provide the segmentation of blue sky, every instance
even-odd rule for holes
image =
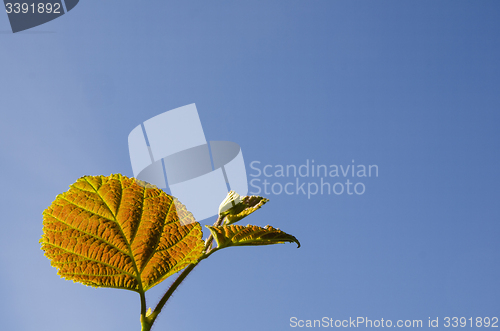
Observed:
[[[270,203],[243,222],[264,226],[270,224],[296,236],[303,244],[299,250],[292,244],[263,247],[243,247],[224,250],[203,261],[181,286],[157,320],[155,330],[290,330],[290,317],[306,320],[327,317],[341,320],[363,316],[373,320],[424,320],[439,318],[440,330],[446,317],[500,317],[500,242],[499,165],[500,84],[499,3],[494,1],[227,1],[81,1],[71,12],[51,22],[13,35],[6,15],[0,15],[0,164],[3,175],[0,291],[0,323],[2,330],[139,330],[139,296],[133,292],[109,289],[95,289],[60,279],[40,249],[43,210],[82,175],[132,174],[127,144],[128,133],[141,122],[168,110],[196,102],[207,140],[229,140],[240,144],[249,174],[255,174],[249,163],[260,160],[261,165],[301,165],[314,159],[315,164],[336,165],[378,165],[379,177],[349,179],[367,186],[363,195],[269,195]],[[168,286],[168,280],[148,292],[149,305],[154,305]],[[269,182],[285,184],[297,178],[270,178]],[[324,178],[333,183],[346,178]],[[319,178],[299,178],[309,183]]]

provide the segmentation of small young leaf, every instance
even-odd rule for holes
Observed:
[[[241,202],[241,196],[237,193],[235,191],[231,190],[226,197],[222,202],[219,207],[218,215],[225,215],[230,212],[231,208],[232,209]]]
[[[279,229],[276,229],[268,225],[264,228],[253,225],[242,226],[240,225],[230,225],[226,226],[206,226],[214,236],[218,245],[218,248],[222,248],[232,246],[239,246],[266,245],[290,242],[295,242],[300,248],[300,243],[295,237],[284,232]]]
[[[139,185],[137,180],[117,174],[109,176],[86,176],[77,180],[68,191],[57,196],[54,202],[44,211],[43,232],[40,242],[45,253],[61,277],[95,287],[107,287],[127,289],[139,292],[144,292],[190,264],[198,261],[203,249],[202,233],[200,224],[194,221],[192,214],[174,198],[152,185],[147,184]]]
[[[227,225],[235,223],[239,221],[254,212],[260,208],[270,200],[259,196],[246,196],[242,198],[240,203],[234,207],[228,210],[228,213],[223,224]]]

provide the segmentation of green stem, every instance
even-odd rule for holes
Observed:
[[[161,311],[163,307],[178,287],[191,271],[194,269],[197,264],[190,264],[189,266],[185,268],[181,274],[179,276],[169,288],[168,290],[161,299],[157,305],[155,309],[150,316],[149,315],[146,319],[150,320],[150,325],[152,325]]]
[[[152,322],[149,321],[148,318],[143,315],[141,315],[141,331],[150,331],[150,330],[152,326]]]
[[[141,306],[141,315],[145,315],[146,313],[146,308],[147,310],[146,304],[145,293],[141,291],[139,294],[140,294]]]
[[[149,331],[152,325],[152,323],[147,323],[149,322],[146,316],[146,310],[147,312],[146,303],[145,294],[142,290],[139,294],[140,294],[141,306],[141,318],[140,316],[141,322],[141,331]]]

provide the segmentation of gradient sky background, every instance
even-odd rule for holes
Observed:
[[[500,317],[500,193],[499,156],[500,92],[499,1],[336,1],[332,0],[200,1],[82,1],[69,14],[25,32],[11,34],[6,13],[0,16],[0,167],[2,174],[0,250],[0,329],[25,331],[140,330],[138,293],[112,289],[95,289],[60,279],[40,249],[43,210],[82,175],[132,174],[127,143],[128,133],[141,122],[170,109],[196,102],[207,140],[232,140],[241,146],[249,174],[256,174],[248,167],[253,160],[265,164],[303,164],[309,159],[318,164],[377,164],[380,176],[363,179],[367,191],[362,195],[267,195],[272,200],[259,212],[244,220],[244,224],[272,225],[297,236],[303,245],[299,250],[292,244],[263,247],[246,247],[223,250],[202,262],[181,286],[155,323],[155,330],[290,330],[290,317],[305,319],[364,317],[397,320],[439,318],[441,328],[445,317]],[[155,304],[170,283],[170,279],[148,292],[149,306]],[[269,178],[271,182],[287,183],[289,178]]]

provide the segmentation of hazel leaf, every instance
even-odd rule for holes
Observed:
[[[71,185],[68,191],[57,196],[55,200],[43,213],[43,234],[40,240],[41,248],[61,277],[94,287],[105,287],[126,289],[139,292],[144,292],[190,264],[197,262],[203,251],[202,233],[200,224],[194,220],[193,215],[177,200],[154,186],[119,174],[107,176],[84,176]]]
[[[231,246],[243,246],[268,245],[289,242],[295,242],[300,248],[300,242],[293,236],[273,227],[268,225],[263,228],[258,226],[252,225],[243,226],[239,225],[227,225],[223,226],[206,226],[211,232],[215,238],[219,249]]]

